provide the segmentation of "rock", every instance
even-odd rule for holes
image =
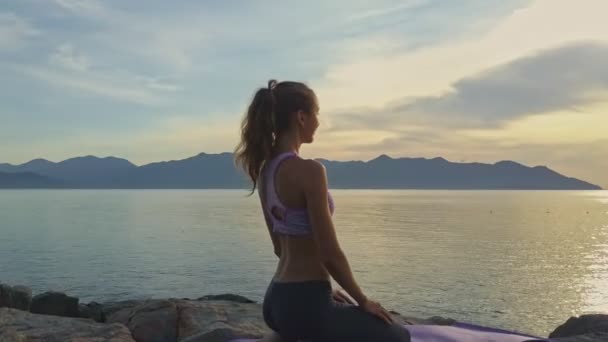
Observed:
[[[253,338],[251,339],[259,338],[259,336],[251,334],[247,332],[235,330],[230,328],[219,328],[210,332],[202,333],[188,337],[184,339],[178,340],[181,342],[226,342],[231,341],[238,338]]]
[[[27,337],[23,334],[18,333],[15,329],[11,328],[0,328],[0,342],[27,342]]]
[[[74,297],[67,296],[66,294],[59,292],[47,292],[40,294],[33,297],[30,310],[33,313],[69,317],[78,317],[79,311],[78,305],[79,299]]]
[[[405,317],[400,315],[400,314],[393,311],[389,311],[392,315],[396,322],[398,322],[409,325],[451,325],[457,322],[453,319],[436,316],[426,319],[417,318],[411,317]]]
[[[146,300],[133,307],[128,307],[117,311],[107,316],[107,323],[120,323],[126,325],[131,332],[134,339],[139,342],[154,342],[177,341],[177,329],[176,331],[178,317],[177,308],[173,301],[169,300]]]
[[[142,303],[144,301],[140,300],[124,300],[126,301],[109,302],[105,302],[101,304],[103,313],[106,318],[114,313],[128,308],[132,308]]]
[[[105,322],[106,318],[105,319],[105,314],[103,310],[103,306],[100,304],[95,302],[91,302],[87,304],[79,304],[79,312],[78,317],[87,318],[92,319],[97,322]]]
[[[13,302],[13,308],[20,309],[20,310],[29,311],[30,309],[32,298],[32,293],[31,289],[25,286],[13,286],[13,294],[12,298]]]
[[[22,286],[16,286],[12,287],[4,284],[0,284],[0,307],[5,307],[14,308],[26,311],[29,311],[32,298],[32,291],[28,287]]]
[[[579,317],[572,317],[553,331],[549,336],[551,338],[566,337],[596,333],[608,334],[608,315],[604,314],[592,314],[588,315],[583,315]]]
[[[140,342],[161,341],[181,341],[185,339],[189,341],[223,341],[238,337],[258,338],[270,332],[263,320],[261,305],[254,303],[241,303],[233,301],[219,300],[190,300],[171,299],[167,300],[149,300],[140,302],[135,305],[124,305],[123,309],[115,311],[107,316],[107,322],[118,322],[127,326],[136,340]]]
[[[201,297],[196,300],[178,299],[129,300],[117,302],[78,304],[78,299],[58,292],[48,292],[31,298],[31,291],[27,287],[0,285],[0,305],[24,308],[30,307],[32,312],[46,314],[40,315],[9,308],[0,308],[0,341],[72,341],[84,342],[115,341],[162,342],[166,341],[195,342],[225,342],[237,338],[260,338],[272,333],[263,320],[262,305],[242,296],[231,294],[210,295]],[[608,341],[608,315],[594,314],[571,318],[551,333],[550,338],[556,342],[573,342]],[[396,322],[405,324],[450,325],[454,324],[455,320],[437,316],[426,319],[406,317],[395,311],[390,311]]]
[[[118,324],[103,324],[94,322],[88,319],[63,317],[34,314],[20,310],[8,308],[0,308],[0,341],[30,341],[61,342],[65,341],[92,342],[134,342],[129,331],[124,325]]]
[[[208,295],[198,298],[198,300],[220,300],[231,301],[239,303],[255,303],[255,301],[249,299],[243,296],[232,294],[222,294],[218,295]]]
[[[232,338],[231,336],[238,336],[254,338],[258,338],[270,332],[263,319],[261,305],[254,303],[240,303],[232,301],[222,301],[218,300],[210,301],[186,301],[180,300],[175,302],[178,308],[179,316],[177,329],[179,340],[186,339],[189,341],[207,341],[203,338],[207,338],[217,340],[223,338]]]
[[[0,307],[9,307],[10,304],[11,306],[12,300],[12,287],[9,286],[4,284],[0,284]]]
[[[552,338],[551,341],[554,342],[607,342],[608,340],[608,333],[589,333],[591,334],[580,335],[568,337],[558,338]]]
[[[135,301],[108,303],[103,303],[103,310],[106,314],[106,321],[122,323],[130,329],[134,338],[140,342],[163,341],[227,341],[238,337],[251,338],[261,338],[271,332],[263,320],[261,303],[244,303],[239,300],[232,300],[239,296],[227,296],[230,300],[222,300],[211,297],[200,297],[214,299],[190,300],[178,299]],[[425,320],[419,319],[406,318],[395,312],[393,315],[396,321],[404,323],[423,324],[452,324],[454,320],[438,317]]]
[[[12,287],[8,285],[4,284],[0,284],[0,307],[12,307]]]

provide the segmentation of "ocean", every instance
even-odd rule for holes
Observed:
[[[546,335],[572,315],[608,311],[608,191],[481,191],[333,190],[337,206],[334,220],[339,240],[348,258],[356,278],[366,295],[405,315],[423,318],[438,316],[541,335]],[[1,190],[0,195],[0,282],[30,286],[35,293],[54,289],[80,297],[81,302],[142,298],[181,297],[197,298],[206,294],[237,293],[260,302],[277,263],[256,196],[247,197],[247,190]]]

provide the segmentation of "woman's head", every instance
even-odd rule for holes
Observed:
[[[294,139],[296,143],[311,143],[314,138],[314,134],[319,124],[317,118],[319,107],[315,93],[304,83],[287,81],[281,82],[270,80],[267,87],[258,89],[251,102],[241,126],[241,140],[236,149],[235,154],[236,161],[247,173],[253,182],[253,190],[255,190],[260,172],[264,162],[271,158],[278,142],[284,139]]]

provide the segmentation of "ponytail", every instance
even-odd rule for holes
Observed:
[[[263,163],[271,158],[274,142],[274,116],[275,102],[273,90],[277,83],[275,80],[269,80],[267,88],[261,88],[256,92],[252,101],[248,108],[246,116],[241,125],[241,140],[237,147],[235,152],[237,165],[244,169],[253,183],[252,193],[255,191]]]
[[[309,111],[316,106],[316,98],[312,90],[302,83],[296,82],[278,82],[275,80],[270,80],[267,87],[258,89],[249,106],[241,125],[241,139],[235,150],[235,163],[245,171],[253,183],[251,193],[255,191],[262,168],[265,162],[271,159],[273,154],[277,137],[289,128],[291,114],[301,110]]]

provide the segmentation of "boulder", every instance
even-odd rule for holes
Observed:
[[[457,322],[455,320],[450,318],[446,318],[438,316],[434,316],[430,318],[426,319],[417,318],[413,317],[405,317],[398,313],[393,311],[390,311],[393,317],[396,322],[408,325],[451,325]]]
[[[106,318],[114,313],[128,308],[132,308],[142,303],[144,300],[125,300],[123,301],[105,302],[101,304],[101,306],[103,313]]]
[[[255,303],[255,301],[249,299],[243,296],[232,294],[222,294],[218,295],[208,295],[198,298],[198,300],[220,300],[231,301],[239,303]]]
[[[179,340],[186,339],[189,341],[206,341],[206,338],[213,340],[229,339],[238,336],[254,338],[259,338],[266,334],[271,332],[264,322],[262,314],[262,309],[260,304],[218,300],[210,301],[186,301],[180,300],[175,302],[178,308],[179,314],[177,329]]]
[[[51,315],[69,317],[78,317],[79,315],[78,298],[72,297],[60,292],[47,292],[40,294],[33,297],[30,310],[33,313]]]
[[[114,341],[163,342],[167,341],[202,342],[224,342],[237,338],[260,338],[272,333],[263,320],[262,305],[242,296],[231,294],[210,295],[201,297],[196,300],[171,298],[167,299],[132,300],[115,302],[78,304],[79,299],[57,292],[47,292],[31,298],[31,291],[27,287],[0,285],[0,306],[6,306],[31,309],[32,313],[12,308],[0,308],[0,341],[76,341],[81,342]],[[608,315],[594,314],[571,318],[551,333],[550,338],[556,342],[573,342],[608,341]],[[448,325],[454,324],[455,320],[437,316],[426,319],[406,317],[395,311],[390,311],[395,321],[403,324]]]
[[[32,298],[32,290],[25,286],[14,286],[12,296],[13,305],[12,307],[20,310],[29,311],[31,306]]]
[[[29,311],[32,298],[32,291],[28,287],[22,286],[16,286],[12,287],[4,284],[0,284],[0,307],[5,307],[14,308],[26,311]]]
[[[79,304],[79,312],[78,317],[84,318],[88,318],[92,319],[97,322],[105,322],[106,318],[105,319],[105,314],[103,310],[103,306],[100,304],[95,302],[91,302],[87,304]]]
[[[176,341],[178,336],[177,332],[178,308],[172,300],[146,300],[134,306],[125,308],[114,312],[107,316],[106,322],[111,323],[120,323],[126,325],[131,332],[134,339],[139,342],[157,342]]]
[[[108,303],[103,304],[103,311],[106,315],[106,322],[118,322],[128,327],[137,341],[142,342],[171,341],[228,341],[237,337],[254,338],[259,338],[271,332],[264,322],[262,312],[262,305],[236,295],[221,295],[221,297],[215,296],[208,296],[202,297],[197,300],[177,299],[161,299],[138,301],[131,301]],[[408,324],[440,324],[447,325],[452,324],[455,320],[439,317],[433,317],[429,319],[419,319],[404,317],[396,312],[392,312],[393,316],[397,322]]]
[[[88,319],[63,317],[35,314],[11,308],[0,308],[0,341],[34,341],[57,342],[69,341],[88,342],[134,342],[130,332],[124,325],[118,324],[104,324],[94,322]]]
[[[140,342],[173,341],[226,341],[233,338],[240,337],[258,338],[270,332],[263,321],[261,305],[254,303],[241,303],[233,301],[219,300],[188,300],[174,299],[162,300],[158,299],[142,301],[134,305],[134,303],[123,303],[124,308],[113,312],[106,317],[106,322],[117,322],[127,326],[136,340]]]
[[[604,314],[590,314],[588,315],[583,315],[579,317],[572,317],[553,331],[549,336],[551,338],[560,338],[584,335],[596,335],[596,336],[604,334],[608,337],[608,315]]]
[[[608,333],[588,333],[590,334],[572,336],[568,337],[558,338],[552,338],[550,342],[608,342]]]
[[[231,328],[219,328],[208,332],[200,333],[186,338],[178,340],[181,342],[226,342],[231,341],[238,338],[250,338],[252,339],[259,338],[259,336],[248,332],[236,330]]]

